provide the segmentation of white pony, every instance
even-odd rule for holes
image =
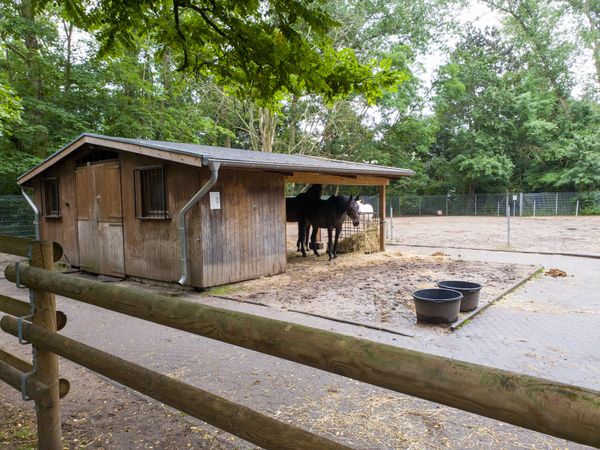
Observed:
[[[371,221],[373,217],[374,210],[372,205],[366,203],[362,203],[364,202],[360,200],[357,202],[359,209],[359,214],[361,214],[367,221]]]

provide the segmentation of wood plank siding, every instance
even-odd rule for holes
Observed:
[[[181,275],[178,213],[181,209],[208,180],[210,175],[208,168],[194,166],[114,149],[119,159],[112,161],[93,161],[86,166],[76,167],[76,160],[87,151],[83,148],[64,158],[31,180],[37,206],[42,206],[42,180],[51,177],[59,178],[61,216],[57,218],[41,217],[41,238],[57,241],[63,246],[66,257],[73,266],[85,265],[87,270],[110,275],[124,275],[170,282],[176,282]],[[218,181],[211,191],[220,193],[221,209],[211,209],[208,194],[188,214],[188,253],[190,260],[190,284],[197,287],[207,287],[285,272],[286,265],[284,174],[221,167]],[[135,169],[158,165],[164,168],[165,190],[167,218],[153,218],[143,219],[136,216],[136,194]],[[118,254],[121,245],[123,262],[112,267],[104,260],[89,259],[96,254]],[[113,199],[103,207],[96,204],[106,198]]]
[[[211,191],[219,192],[221,200],[221,209],[211,211],[209,195],[201,199],[202,229],[202,277],[204,286],[212,286],[285,272],[287,260],[285,237],[285,203],[283,174],[222,169],[217,183]],[[202,169],[202,184],[209,179],[208,169]]]
[[[75,169],[76,174],[75,183],[76,195],[80,268],[86,271],[114,276],[124,276],[123,216],[122,211],[121,197],[120,165],[118,160],[102,163],[82,166]]]
[[[178,214],[181,209],[201,187],[198,168],[182,164],[174,163],[150,157],[123,152],[120,156],[121,162],[121,182],[123,194],[125,262],[126,275],[171,282],[176,282],[181,275]],[[167,219],[140,219],[136,217],[134,170],[141,167],[155,166],[160,165],[164,166],[167,215]],[[202,287],[201,272],[199,268],[201,231],[199,227],[199,207],[191,209],[188,218],[188,251],[191,263],[191,285]]]
[[[60,164],[51,167],[46,171],[31,184],[34,190],[34,201],[41,212],[40,228],[41,238],[58,242],[63,248],[64,254],[69,263],[75,266],[79,266],[80,262],[79,257],[77,223],[77,214],[75,182],[75,157],[65,158]],[[42,180],[57,177],[59,186],[60,217],[52,218],[44,217],[44,211],[42,203]]]

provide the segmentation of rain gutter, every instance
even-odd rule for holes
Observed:
[[[211,173],[210,178],[206,184],[195,194],[181,210],[179,214],[180,245],[181,255],[181,277],[178,284],[184,285],[188,285],[190,276],[188,251],[187,250],[188,245],[186,217],[189,211],[201,198],[205,196],[216,183],[218,179],[221,162],[203,160],[203,164],[208,165]]]
[[[24,197],[34,213],[34,219],[33,223],[35,227],[35,232],[36,240],[40,240],[40,212],[39,210],[31,198],[28,196],[23,187],[21,187],[21,192]]]

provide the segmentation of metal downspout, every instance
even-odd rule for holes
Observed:
[[[35,227],[36,240],[40,240],[40,211],[30,197],[28,196],[23,187],[21,187],[21,192],[23,196],[33,211],[34,213],[34,221],[33,223]]]
[[[207,163],[212,175],[206,184],[195,194],[181,210],[179,214],[180,245],[181,255],[181,268],[182,276],[178,282],[182,285],[187,285],[189,282],[189,261],[187,249],[187,231],[186,216],[189,211],[216,183],[218,179],[219,173],[220,162],[211,162]]]

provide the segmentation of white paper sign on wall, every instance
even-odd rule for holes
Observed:
[[[209,197],[210,209],[213,210],[217,210],[221,209],[220,192],[209,192]]]

